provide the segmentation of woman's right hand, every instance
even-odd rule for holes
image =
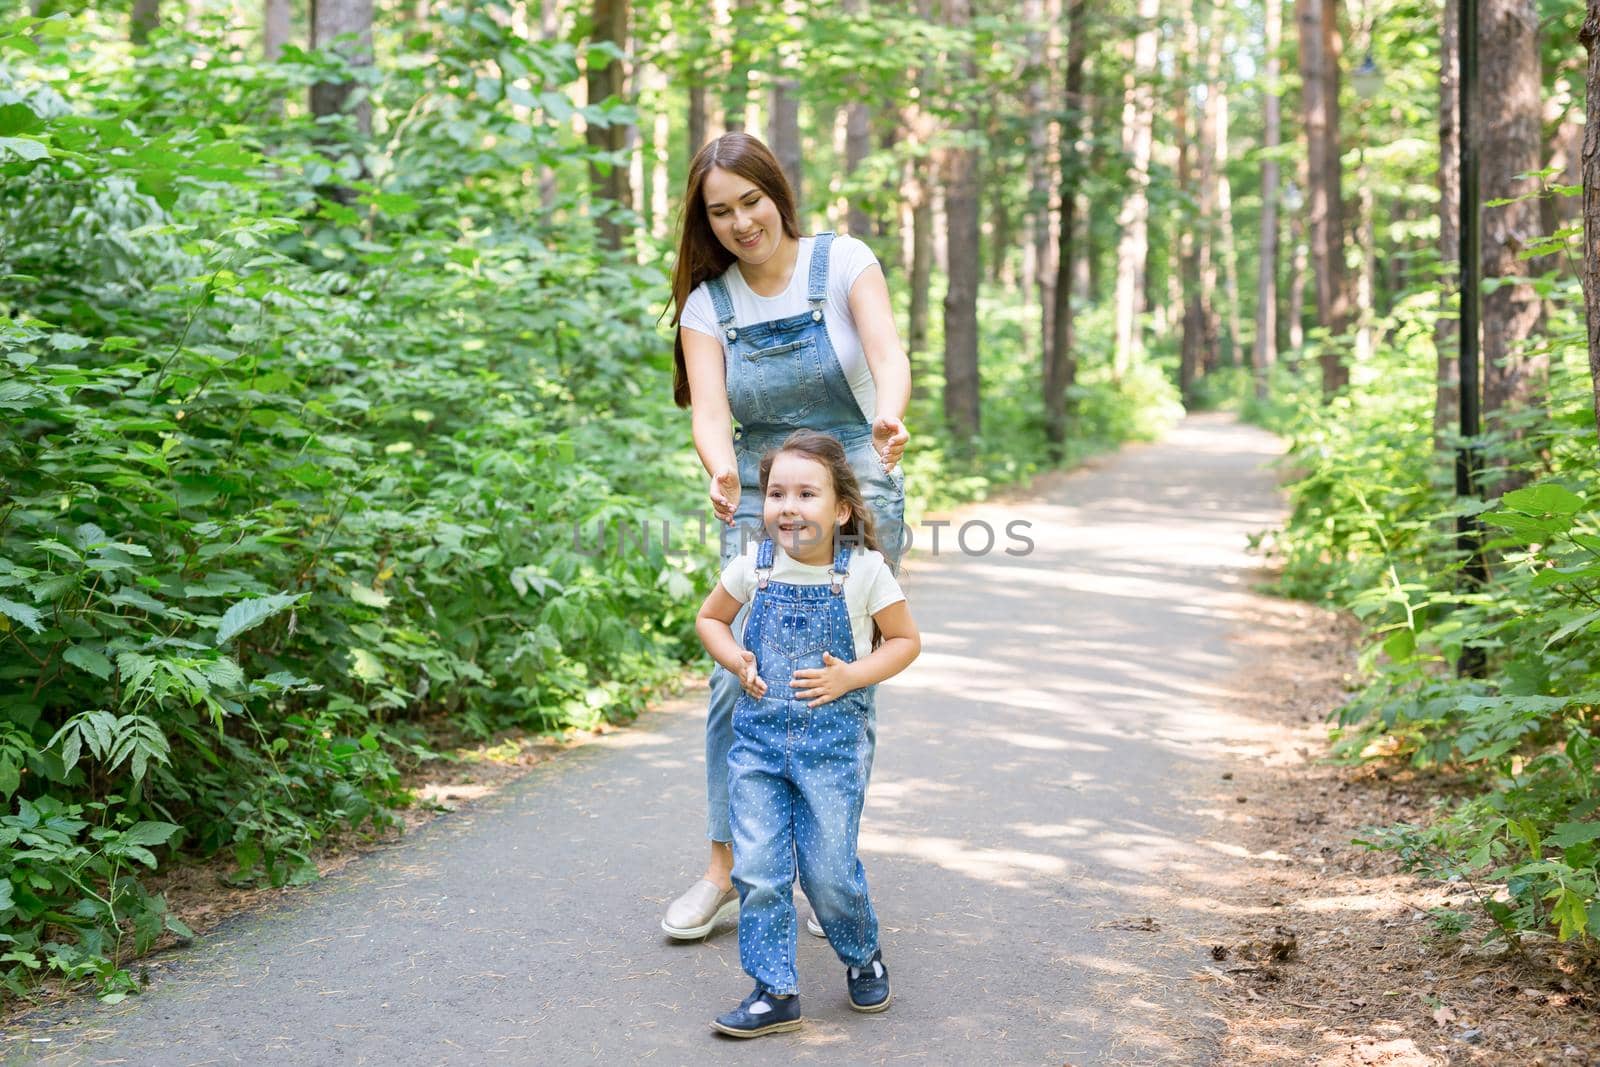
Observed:
[[[755,699],[762,699],[767,689],[765,681],[759,677],[755,655],[752,651],[744,650],[740,652],[743,662],[742,669],[740,673],[740,683],[745,693]]]
[[[713,509],[718,519],[728,526],[733,525],[734,515],[739,502],[741,488],[737,467],[729,466],[718,469],[711,477],[708,494]]]

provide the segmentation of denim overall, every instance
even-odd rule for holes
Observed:
[[[804,428],[826,432],[839,440],[875,519],[882,553],[896,574],[903,549],[904,488],[902,471],[886,472],[872,443],[870,423],[861,411],[829,339],[824,321],[830,248],[834,235],[825,231],[815,236],[808,280],[810,311],[757,324],[736,324],[733,304],[721,276],[707,282],[726,347],[725,380],[731,412],[738,425],[733,440],[742,489],[732,528],[722,530],[720,552],[723,568],[748,545],[763,538],[759,466],[763,453],[779,446],[792,431]],[[733,735],[731,716],[740,688],[735,677],[718,665],[711,675],[706,738],[708,816],[707,833],[712,840],[726,842],[732,839],[728,813],[727,762]],[[750,611],[747,605],[734,620],[733,633],[741,634]]]
[[[760,700],[741,692],[733,714],[734,739],[728,769],[735,862],[731,877],[740,894],[739,942],[742,966],[763,989],[779,994],[796,993],[796,913],[792,898],[796,867],[803,890],[837,954],[847,966],[868,967],[878,946],[878,925],[856,850],[859,824],[873,753],[868,727],[872,689],[857,690],[812,709],[789,685],[795,670],[822,667],[825,650],[841,661],[855,661],[855,646],[843,588],[852,546],[839,544],[827,584],[805,585],[769,580],[775,546],[767,539],[759,547],[756,568],[758,586],[745,636],[767,690]]]

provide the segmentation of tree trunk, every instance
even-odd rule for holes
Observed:
[[[1055,29],[1053,21],[1046,27],[1046,10],[1044,0],[1025,0],[1022,16],[1030,28],[1025,40],[1025,50],[1032,60],[1028,68],[1026,103],[1030,139],[1028,165],[1031,210],[1026,213],[1021,289],[1025,293],[1037,290],[1040,310],[1040,349],[1043,366],[1049,365],[1054,313],[1053,277],[1055,268],[1052,259],[1056,248],[1057,238],[1051,188],[1053,125],[1044,114],[1046,102],[1052,83]]]
[[[1046,432],[1053,459],[1059,463],[1064,457],[1069,402],[1066,395],[1075,383],[1077,364],[1073,335],[1072,281],[1077,193],[1084,167],[1075,146],[1082,135],[1087,110],[1084,89],[1084,66],[1087,53],[1087,0],[1068,0],[1064,114],[1060,137],[1061,144],[1059,189],[1060,217],[1054,288],[1053,336],[1046,348],[1047,356],[1043,365]]]
[[[347,58],[352,66],[363,67],[372,65],[372,0],[311,0],[311,46],[317,50],[333,49]],[[343,113],[354,87],[350,82],[326,83],[313,84],[309,94],[312,113],[318,117]],[[357,128],[363,137],[371,134],[371,103],[364,100],[353,110]],[[338,38],[354,35],[341,43]]]
[[[1264,99],[1264,158],[1261,172],[1262,200],[1255,331],[1252,359],[1256,395],[1263,400],[1267,397],[1271,369],[1277,359],[1277,283],[1279,234],[1278,211],[1278,190],[1280,182],[1280,167],[1275,155],[1281,140],[1281,100],[1280,96],[1282,0],[1265,0],[1266,76]]]
[[[1159,0],[1138,0],[1136,15],[1139,30],[1134,43],[1132,68],[1124,80],[1122,120],[1122,150],[1129,162],[1127,176],[1129,188],[1118,213],[1117,275],[1114,302],[1115,340],[1113,358],[1113,376],[1119,380],[1144,350],[1138,324],[1143,311],[1147,281],[1150,164],[1153,138],[1154,89],[1151,84],[1158,56],[1158,32]]]
[[[865,100],[866,93],[858,88],[846,109],[845,169],[847,175],[854,178],[871,151],[871,111]],[[846,217],[846,231],[852,235],[863,238],[870,235],[871,220],[858,191],[849,196],[849,205]],[[842,9],[846,15],[863,15],[867,13],[867,0],[843,0]]]
[[[1438,172],[1440,232],[1438,250],[1442,269],[1440,278],[1441,312],[1436,322],[1434,334],[1436,353],[1436,399],[1434,411],[1434,448],[1444,450],[1447,435],[1458,427],[1460,395],[1458,338],[1459,320],[1443,313],[1450,294],[1458,292],[1460,250],[1460,199],[1461,195],[1459,77],[1460,44],[1458,0],[1445,0],[1440,59],[1440,105],[1439,138],[1440,164]]]
[[[803,195],[803,162],[799,122],[799,82],[789,74],[785,60],[786,71],[774,84],[771,96],[770,146],[792,188],[796,205],[803,218],[805,214]],[[818,208],[826,208],[825,202],[819,201]]]
[[[1597,429],[1600,430],[1600,0],[1588,0],[1586,17],[1580,36],[1588,55],[1586,86],[1586,118],[1582,150],[1582,207],[1584,234],[1583,286],[1585,298],[1588,356],[1591,373]]]
[[[1479,30],[1480,96],[1483,106],[1480,178],[1483,202],[1530,196],[1539,190],[1539,179],[1515,176],[1540,169],[1542,152],[1541,89],[1537,13],[1534,0],[1481,0]],[[1528,351],[1528,342],[1542,322],[1542,304],[1533,287],[1523,280],[1486,287],[1482,302],[1483,335],[1484,411],[1488,427],[1516,439],[1526,432],[1508,424],[1509,417],[1543,400],[1549,356]],[[1481,261],[1484,279],[1527,279],[1531,266],[1517,255],[1541,235],[1537,199],[1485,209],[1483,216]],[[1526,479],[1524,475],[1501,478],[1500,493]]]
[[[750,63],[746,46],[748,23],[754,0],[733,0],[733,5],[728,14],[731,32],[727,65],[728,79],[723,101],[724,124],[726,132],[744,132],[746,128],[746,116],[750,99],[749,84]]]
[[[948,288],[944,306],[945,340],[945,382],[944,411],[948,428],[958,440],[969,441],[980,431],[980,394],[976,303],[980,276],[980,195],[977,153],[973,148],[962,145],[949,148],[946,155],[946,212],[948,220]],[[947,26],[961,34],[971,26],[971,0],[946,0]],[[971,45],[964,45],[959,75],[969,83],[976,81],[976,64]],[[972,104],[967,104],[963,115],[957,121],[968,137],[975,136],[981,129]]]
[[[910,283],[907,339],[908,357],[912,364],[912,394],[919,398],[926,393],[927,374],[921,371],[920,363],[928,355],[928,329],[931,280],[934,260],[934,225],[932,205],[932,169],[926,152],[935,132],[934,116],[920,103],[928,99],[933,82],[925,67],[913,75],[919,90],[918,101],[909,107],[905,120],[906,138],[911,146],[907,168],[907,201],[911,236],[908,274]],[[929,23],[933,17],[932,0],[918,0],[918,16]]]
[[[136,45],[145,45],[148,41],[150,32],[159,26],[159,0],[134,0],[130,24],[130,42]]]
[[[1219,196],[1219,80],[1221,47],[1217,5],[1211,0],[1193,0],[1190,17],[1194,35],[1200,32],[1201,6],[1205,6],[1204,80],[1205,98],[1199,122],[1197,155],[1199,196],[1199,216],[1195,223],[1198,271],[1198,290],[1191,292],[1198,297],[1200,307],[1201,345],[1199,352],[1199,370],[1206,375],[1214,372],[1219,362],[1217,297],[1218,279],[1216,243]]]
[[[618,249],[622,247],[624,228],[613,215],[617,209],[626,210],[632,206],[632,192],[629,180],[629,165],[625,162],[607,167],[590,162],[591,213],[595,217],[598,239],[605,248]],[[628,41],[629,0],[594,0],[592,42],[612,42],[620,49],[625,49]],[[602,65],[591,65],[587,72],[587,100],[592,107],[609,98],[625,99],[626,88],[624,63],[614,58]],[[592,151],[621,154],[625,149],[630,137],[630,126],[619,123],[608,126],[587,125],[584,138]]]
[[[1308,164],[1308,195],[1311,223],[1311,258],[1315,278],[1317,321],[1330,335],[1322,345],[1322,380],[1324,395],[1330,395],[1347,384],[1348,374],[1338,341],[1349,327],[1349,300],[1345,266],[1338,95],[1341,44],[1336,28],[1337,0],[1296,0]]]
[[[1204,310],[1201,297],[1199,253],[1202,242],[1194,233],[1200,221],[1180,206],[1177,217],[1179,228],[1177,286],[1169,280],[1169,289],[1177,298],[1174,316],[1181,324],[1179,379],[1180,398],[1187,408],[1195,401],[1194,388],[1203,359],[1204,341]],[[1178,93],[1172,120],[1177,158],[1177,190],[1185,196],[1191,196],[1194,177],[1192,136],[1191,132],[1188,77],[1176,78]],[[1193,56],[1196,50],[1197,35],[1192,8],[1185,15],[1185,33],[1184,56]],[[1179,59],[1176,69],[1183,71],[1186,65]]]
[[[1226,168],[1230,158],[1230,109],[1225,78],[1214,83],[1217,96],[1216,155],[1218,230],[1228,321],[1226,343],[1222,350],[1222,361],[1229,366],[1240,366],[1241,327],[1238,252],[1233,226],[1231,187]],[[1224,8],[1224,25],[1229,13]]]
[[[263,57],[268,63],[275,62],[281,57],[284,45],[288,42],[291,30],[291,15],[290,0],[264,0],[263,9]]]

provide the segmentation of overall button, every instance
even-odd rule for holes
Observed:
[[[737,329],[729,329],[727,332],[727,338],[731,341],[737,339]]]
[[[812,315],[812,320],[815,322],[822,322],[823,314],[821,310],[813,310]]]

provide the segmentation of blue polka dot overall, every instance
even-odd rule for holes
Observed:
[[[874,751],[868,723],[875,686],[855,691],[812,709],[790,686],[795,670],[822,667],[824,651],[847,663],[856,657],[844,587],[851,546],[839,544],[827,584],[805,585],[769,580],[774,557],[774,542],[765,539],[758,549],[756,571],[758,582],[743,644],[756,655],[757,671],[768,687],[760,700],[741,692],[733,713],[734,740],[729,757],[729,794],[734,853],[733,882],[740,894],[739,942],[742,966],[760,986],[776,994],[796,993],[796,912],[791,898],[797,863],[800,883],[839,958],[848,966],[868,967],[878,944],[878,926],[857,852],[858,828]]]
[[[778,446],[794,430],[805,428],[829,433],[841,443],[867,503],[875,515],[880,550],[897,574],[903,547],[904,485],[901,471],[886,472],[872,442],[871,425],[856,400],[827,333],[824,317],[832,232],[815,236],[808,277],[808,312],[760,323],[736,324],[733,303],[721,276],[707,283],[726,348],[725,379],[731,412],[738,425],[733,442],[742,487],[732,529],[723,530],[720,549],[723,566],[761,536],[762,499],[759,484],[759,464],[763,453]],[[736,677],[718,665],[711,674],[706,736],[707,832],[712,841],[731,841],[728,807],[728,753],[733,741],[731,715],[740,690]],[[746,606],[734,622],[734,633],[741,633],[750,609]]]

